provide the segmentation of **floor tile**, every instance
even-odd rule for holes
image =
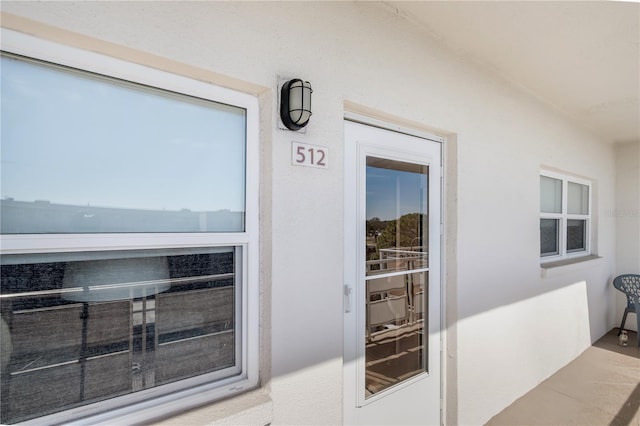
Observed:
[[[625,347],[618,346],[617,328],[608,333],[572,362],[491,419],[487,424],[491,426],[557,425],[640,426],[640,348],[635,346],[636,334],[630,332],[629,345]]]

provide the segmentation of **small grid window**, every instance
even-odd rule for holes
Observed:
[[[591,200],[591,182],[563,174],[548,172],[542,172],[540,178],[540,256],[543,261],[547,261],[590,254]]]

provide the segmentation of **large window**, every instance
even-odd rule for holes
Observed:
[[[540,254],[543,261],[548,261],[590,254],[591,202],[591,183],[585,180],[557,173],[545,171],[541,173],[540,180]]]
[[[3,31],[2,79],[0,228],[2,232],[1,273],[1,423],[10,424],[40,417],[45,423],[62,423],[88,414],[102,421],[145,421],[144,411],[156,415],[241,391],[257,384],[257,116],[257,102],[254,97],[163,72]]]

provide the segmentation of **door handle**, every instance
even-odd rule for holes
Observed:
[[[351,303],[352,287],[348,285],[344,285],[344,312],[346,313],[350,313],[352,309]]]

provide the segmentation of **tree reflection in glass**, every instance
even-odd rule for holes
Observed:
[[[366,338],[365,346],[366,374],[366,397],[370,396],[410,378],[427,371],[427,341],[424,337],[426,297],[428,293],[428,166],[367,156],[366,183]]]

